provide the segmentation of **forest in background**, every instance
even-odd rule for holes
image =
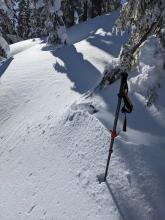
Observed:
[[[48,0],[3,0],[0,5],[0,31],[3,37],[10,44],[22,40],[39,37],[49,36],[49,42],[54,43],[61,43],[62,39],[61,35],[65,32],[64,27],[69,27],[74,25],[80,22],[86,21],[87,19],[95,17],[114,10],[120,7],[120,0],[96,0],[98,1],[90,0],[54,0],[56,1]]]

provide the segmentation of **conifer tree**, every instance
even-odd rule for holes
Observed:
[[[165,0],[128,0],[124,5],[120,13],[120,16],[116,23],[116,31],[122,31],[131,30],[131,35],[128,43],[124,45],[124,46],[120,54],[120,62],[118,68],[112,70],[108,75],[107,72],[100,85],[109,84],[120,78],[120,74],[123,70],[129,72],[137,63],[137,59],[140,46],[142,45],[149,36],[155,34],[159,39],[164,51],[165,48]]]
[[[141,0],[136,1],[130,0],[124,6],[121,12],[120,18],[118,20],[116,24],[116,27],[122,30],[125,30],[131,26],[132,27],[132,31],[131,36],[128,43],[125,47],[126,49],[121,54],[121,58],[122,66],[126,66],[123,68],[130,69],[134,63],[136,57],[135,56],[138,51],[139,46],[152,34],[157,34],[155,35],[159,38],[162,45],[163,46],[165,42],[165,32],[163,35],[163,30],[165,26],[165,2],[161,0]],[[129,57],[127,60],[127,54],[134,56],[130,59]]]
[[[65,24],[63,20],[63,14],[61,10],[61,0],[46,0],[42,1],[38,0],[30,0],[33,5],[32,9],[33,11],[32,15],[31,15],[34,20],[33,22],[31,18],[31,31],[32,35],[38,36],[48,35],[48,42],[52,44],[63,44],[67,42],[67,37],[65,28]]]
[[[13,0],[10,0],[2,2],[0,4],[0,21],[1,33],[6,40],[10,43],[14,42],[13,40],[12,42],[11,35],[16,35],[14,20],[15,13],[14,10],[14,4]]]
[[[0,63],[5,57],[6,59],[9,55],[9,51],[10,52],[9,46],[5,39],[3,37],[1,31],[1,27],[0,29]]]
[[[18,22],[18,30],[19,36],[23,38],[23,39],[27,39],[28,37],[30,28],[29,25],[30,22],[29,21],[30,13],[29,0],[20,0],[19,3],[19,7]]]
[[[48,33],[46,29],[45,22],[47,19],[48,13],[46,13],[45,9],[44,11],[44,6],[37,8],[36,6],[32,6],[34,7],[31,7],[30,11],[29,28],[30,26],[28,37],[31,38],[39,37],[43,37],[48,35]]]

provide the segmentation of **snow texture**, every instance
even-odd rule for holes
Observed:
[[[151,36],[145,43],[142,47],[140,52],[139,63],[139,64],[136,71],[135,72],[136,76],[131,78],[130,81],[130,87],[134,92],[138,92],[140,94],[145,98],[147,103],[147,101],[151,95],[154,95],[156,99],[157,91],[165,82],[164,69],[164,55],[162,51],[158,41],[155,36]]]
[[[119,82],[100,92],[95,93],[91,98],[87,98],[86,92],[97,84],[106,65],[111,62],[119,55],[121,45],[128,40],[128,35],[118,36],[112,34],[112,27],[117,17],[117,12],[112,14],[99,17],[82,24],[77,25],[68,30],[71,45],[59,49],[48,46],[41,40],[21,42],[11,46],[13,59],[1,78],[0,87],[0,207],[0,220],[20,220],[24,219],[35,220],[145,220],[164,220],[165,210],[165,176],[164,167],[165,155],[164,151],[165,141],[165,127],[164,84],[159,89],[159,97],[154,105],[147,107],[141,92],[130,80],[131,89],[130,96],[134,104],[134,112],[128,116],[128,133],[121,132],[122,116],[120,115],[118,127],[119,136],[115,140],[114,150],[106,183],[99,184],[95,176],[104,173],[110,141],[110,133],[113,123],[119,86]],[[147,46],[142,53],[151,49],[152,46]],[[140,61],[147,65],[142,56]]]

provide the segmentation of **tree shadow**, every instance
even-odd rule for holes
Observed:
[[[165,152],[161,145],[156,151],[154,147],[139,146],[138,148],[134,148],[131,144],[124,145],[120,148],[118,142],[115,150],[119,152],[120,156],[119,161],[124,160],[126,166],[129,170],[129,177],[126,182],[124,172],[122,173],[123,177],[122,177],[125,183],[112,184],[114,189],[113,190],[108,182],[105,183],[111,196],[123,220],[130,220],[149,219],[153,220],[156,219],[163,220],[165,212],[164,210],[165,200],[165,189],[164,187],[165,183],[164,160],[164,154]],[[116,172],[116,167],[111,166],[112,172]],[[117,178],[117,172],[111,179]],[[128,180],[129,184],[125,185]],[[121,141],[120,145],[123,143]]]
[[[74,44],[83,40],[87,38],[96,32],[97,30],[102,28],[104,23],[104,27],[109,31],[112,31],[112,27],[115,23],[116,20],[119,16],[119,12],[117,11],[115,11],[108,14],[100,16],[95,17],[94,19],[90,19],[86,22],[81,23],[70,28],[69,27],[68,35],[71,44]],[[106,18],[108,17],[109,19]],[[108,19],[108,23],[107,21]]]
[[[109,14],[97,17],[93,18],[95,19],[88,20],[88,24],[85,22],[74,27],[69,29],[69,30],[68,34],[72,44],[79,42],[85,39],[92,45],[110,54],[115,57],[118,57],[119,54],[121,49],[121,46],[127,42],[128,42],[129,36],[129,35],[126,31],[121,37],[121,33],[117,34],[113,32],[113,28],[118,17],[119,17],[119,13],[120,12],[116,11]]]
[[[129,122],[129,127],[142,132],[149,133],[152,135],[156,136],[164,136],[165,130],[162,126],[162,125],[157,119],[157,118],[152,116],[149,110],[149,107],[145,106],[144,105],[142,102],[140,102],[136,96],[132,95],[133,105],[134,103],[134,109],[132,113],[128,116]],[[146,116],[144,117],[140,117],[144,115]],[[155,123],[156,125],[156,126],[154,125]],[[138,118],[136,117],[139,116]]]
[[[140,145],[135,147],[131,144],[126,143],[128,144],[123,147],[119,147],[119,152],[121,156],[124,160],[129,170],[130,176],[131,188],[133,187],[135,189],[137,188],[140,193],[138,196],[138,202],[134,202],[131,198],[131,202],[135,204],[130,212],[134,213],[134,216],[136,216],[136,207],[140,201],[141,195],[145,200],[147,205],[150,207],[151,211],[152,212],[148,213],[151,219],[157,219],[162,220],[164,219],[165,209],[164,210],[165,204],[165,176],[164,167],[165,151],[163,145],[159,146],[154,146],[150,146]],[[130,197],[125,194],[121,199],[126,202]],[[129,218],[134,220],[135,218]],[[147,211],[147,208],[144,210]]]
[[[149,110],[149,107],[143,105],[145,104],[139,100],[137,96],[131,93],[130,92],[129,96],[133,104],[133,110],[131,114],[127,114],[128,128],[138,131],[155,136],[164,136],[164,121],[162,121],[158,119],[151,114]],[[118,97],[117,95],[119,91],[120,85],[120,80],[118,80],[118,81],[111,85],[106,88],[106,89],[96,92],[96,95],[98,95],[102,97],[107,106],[107,111],[111,112],[114,116],[116,108]],[[120,111],[119,122],[121,118],[121,122],[122,121],[123,115]],[[156,113],[156,117],[159,112],[159,110],[158,109]],[[162,96],[161,99],[163,101]],[[161,108],[163,108],[162,105]]]
[[[123,36],[119,35],[114,34],[116,33],[112,33],[112,29],[108,28],[109,27],[104,27],[94,33],[89,37],[87,39],[88,42],[92,45],[98,48],[99,48],[107,53],[108,53],[115,57],[118,57],[119,54],[122,46],[124,44],[127,42],[128,42],[128,34],[126,33],[125,32]]]
[[[95,85],[96,85],[99,80],[101,76],[100,72],[94,67],[91,63],[84,59],[82,54],[77,52],[77,51],[73,44],[72,46],[60,48],[59,49],[55,51],[51,51],[51,52],[55,57],[60,59],[64,64],[64,66],[62,66],[57,60],[54,65],[54,69],[60,73],[66,74],[69,79],[74,83],[74,87],[72,89],[82,94],[90,89]]]
[[[143,103],[135,96],[131,94],[134,105],[134,109],[133,113],[127,116],[128,124],[128,133],[126,134],[120,133],[121,138],[115,140],[115,152],[118,156],[118,163],[123,161],[129,172],[128,178],[124,172],[120,174],[127,184],[117,182],[115,186],[113,184],[113,192],[108,183],[106,184],[111,195],[122,218],[130,220],[149,219],[153,220],[156,219],[163,220],[165,212],[165,174],[164,170],[165,150],[164,145],[165,147],[164,129],[155,118],[147,110],[147,106],[145,109]],[[105,89],[97,94],[101,96],[107,105],[107,109],[113,114],[113,120],[117,103],[117,95],[121,81],[119,81]],[[115,174],[111,179],[117,178],[116,169],[112,165],[112,169]],[[117,131],[121,125],[121,113],[120,116]],[[119,168],[122,165],[118,164]],[[141,203],[141,199],[144,201]],[[120,188],[120,192],[118,192]]]
[[[5,61],[0,67],[0,77],[4,74],[6,70],[13,60],[15,58],[11,57]]]

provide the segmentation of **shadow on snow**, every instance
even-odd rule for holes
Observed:
[[[13,60],[15,58],[11,57],[5,61],[0,67],[0,77],[3,75],[10,64]]]
[[[64,62],[64,66],[61,66],[57,61],[54,65],[55,70],[60,72],[61,73],[65,73],[70,80],[74,83],[74,87],[72,89],[80,93],[84,93],[90,89],[95,85],[96,85],[101,76],[100,72],[94,67],[91,63],[84,59],[82,54],[77,52],[76,48],[73,45],[68,47],[64,47],[52,52],[53,55],[58,58]]]

